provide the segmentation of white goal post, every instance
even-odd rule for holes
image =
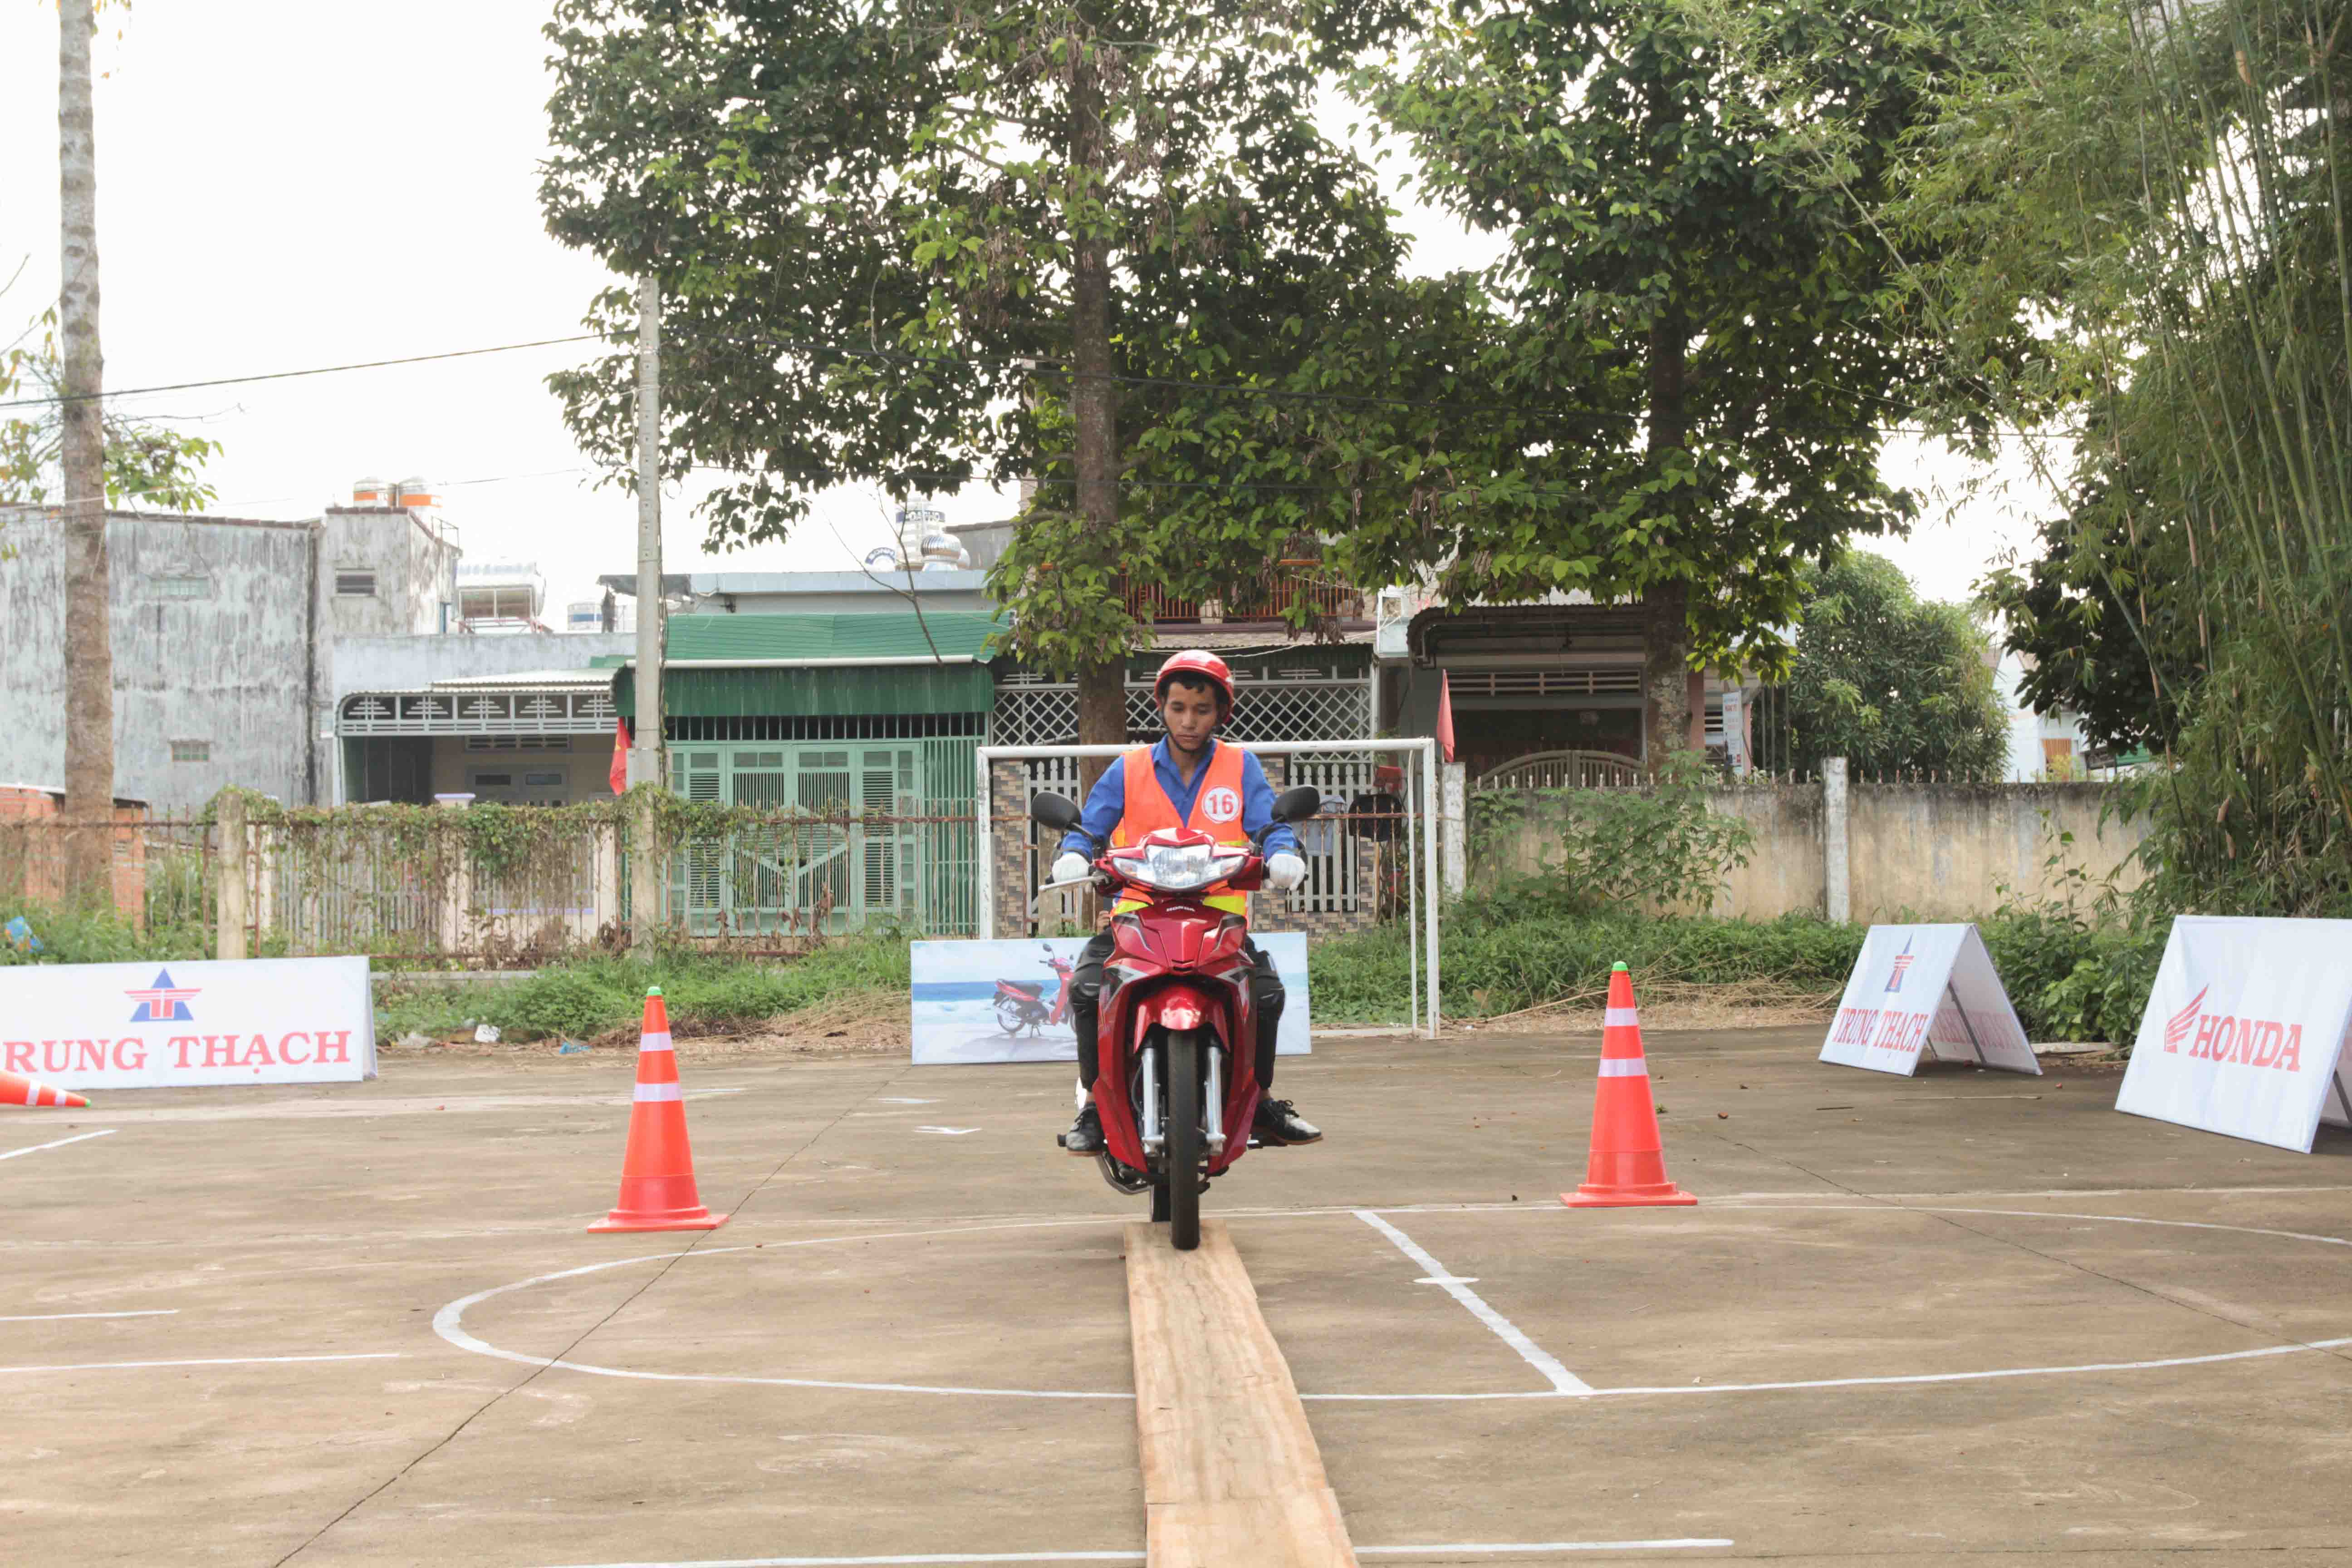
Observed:
[[[1434,1039],[1440,1027],[1439,892],[1438,842],[1439,803],[1436,742],[1429,738],[1228,742],[1257,755],[1325,759],[1353,754],[1371,758],[1395,753],[1405,769],[1404,844],[1408,853],[1405,889],[1409,902],[1403,912],[1409,942],[1412,1009],[1408,1026]],[[1133,745],[1063,744],[977,747],[978,795],[975,869],[979,881],[977,935],[984,941],[997,936],[998,913],[993,766],[996,763],[1119,757]],[[1017,802],[1025,813],[1028,791]]]

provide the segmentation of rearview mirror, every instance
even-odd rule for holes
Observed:
[[[1057,793],[1042,792],[1033,797],[1030,805],[1031,819],[1044,826],[1066,833],[1079,826],[1082,820],[1082,809],[1076,802]]]
[[[1272,810],[1273,820],[1285,824],[1304,821],[1316,816],[1321,808],[1322,795],[1319,788],[1313,785],[1300,785],[1286,791],[1276,798]]]

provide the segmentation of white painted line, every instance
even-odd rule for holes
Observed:
[[[374,1352],[355,1354],[335,1354],[113,1362],[108,1363],[47,1365],[0,1366],[0,1374],[202,1366],[272,1364],[402,1359],[403,1352]]]
[[[2135,1371],[2210,1364],[2334,1350],[2352,1345],[2352,1338],[2338,1338],[2209,1354],[2139,1361],[1983,1370],[1943,1373],[1908,1374],[1745,1384],[1611,1387],[1592,1389],[1581,1395],[1550,1391],[1453,1394],[1304,1394],[1301,1399],[1340,1402],[1452,1402],[1717,1394],[1788,1391],[1852,1387],[1941,1384],[2075,1373]]]
[[[938,1100],[908,1097],[877,1097],[877,1103],[905,1105],[921,1105],[939,1103]]]
[[[1139,1551],[1106,1552],[1051,1552],[1001,1553],[962,1553],[843,1557],[782,1556],[744,1559],[650,1562],[575,1565],[571,1568],[898,1568],[901,1565],[1070,1563],[1145,1563],[1147,1554]]]
[[[1431,1281],[1440,1286],[1551,1383],[1554,1392],[1564,1394],[1591,1394],[1593,1390],[1536,1344],[1473,1290],[1452,1276],[1444,1266],[1398,1228],[1371,1211],[1359,1209],[1355,1216],[1388,1237],[1405,1256],[1426,1269]]]
[[[923,1565],[1070,1563],[1143,1563],[1147,1553],[1139,1551],[1064,1551],[1048,1552],[839,1556],[782,1556],[719,1560],[678,1560],[568,1565],[572,1568],[919,1568]],[[1721,1548],[1733,1547],[1733,1540],[1717,1538],[1685,1538],[1639,1541],[1461,1543],[1356,1547],[1356,1554],[1407,1557],[1469,1553],[1533,1553]]]
[[[47,1150],[58,1148],[88,1140],[112,1134],[120,1129],[109,1128],[41,1144],[0,1152],[0,1161]]]
[[[31,1315],[0,1316],[0,1322],[13,1322],[97,1319],[119,1319],[166,1315],[177,1315],[179,1309],[100,1312],[80,1312]]]
[[[1478,1277],[1432,1276],[1415,1279],[1416,1284],[1431,1284],[1443,1285],[1456,1284],[1466,1285],[1479,1282]]]
[[[977,1127],[956,1127],[924,1125],[914,1129],[917,1132],[951,1136],[962,1136],[982,1130]]]
[[[1726,1538],[1680,1538],[1634,1541],[1603,1542],[1564,1542],[1514,1543],[1456,1543],[1421,1545],[1355,1547],[1358,1555],[1395,1555],[1399,1556],[1470,1553],[1522,1553],[1644,1550],[1730,1548],[1736,1542]]]
[[[592,1375],[653,1381],[822,1388],[859,1392],[1034,1399],[1132,1400],[1130,1391],[1050,1390],[646,1372],[526,1355],[489,1344],[463,1329],[464,1312],[478,1303],[516,1291],[618,1268],[684,1258],[701,1259],[755,1249],[747,1244],[613,1258],[493,1287],[448,1303],[436,1312],[432,1326],[442,1340],[461,1350],[528,1366],[556,1367]],[[2205,1355],[2077,1365],[1763,1384],[1475,1393],[1301,1394],[1303,1400],[1376,1403],[1429,1403],[1732,1393],[1969,1381],[2089,1372],[2122,1372],[2216,1363],[2339,1349],[2352,1344],[2350,1337]],[[1717,1205],[1846,1214],[1965,1213],[2042,1219],[2069,1219],[2240,1232],[2352,1248],[2352,1238],[2223,1224],[2062,1212],[1917,1206],[1905,1210],[1866,1203]],[[758,1244],[776,1252],[803,1247],[1045,1229],[1124,1226],[1128,1218],[1114,1215],[933,1226],[902,1231],[869,1231]],[[1360,1208],[1247,1209],[1224,1211],[1223,1217],[1293,1220],[1347,1215],[1425,1213],[1543,1214],[1557,1221],[1568,1211],[1518,1204],[1450,1204]]]

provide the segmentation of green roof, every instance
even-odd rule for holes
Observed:
[[[1000,627],[992,616],[973,611],[892,614],[677,616],[667,621],[664,706],[668,717],[783,717],[983,712],[992,706],[993,680],[982,658],[989,637]],[[614,702],[621,715],[635,718],[634,671],[624,668],[614,679]]]
[[[668,664],[748,661],[853,661],[929,658],[965,660],[982,658],[990,635],[1004,628],[985,613],[930,611],[923,614],[680,615],[667,620],[666,658]]]

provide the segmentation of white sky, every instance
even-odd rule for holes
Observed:
[[[106,383],[135,387],[568,336],[607,277],[597,263],[545,235],[535,192],[549,87],[540,6],[502,0],[404,0],[399,5],[322,5],[287,0],[141,0],[131,12],[109,11],[98,49],[97,131]],[[548,580],[551,622],[601,574],[635,571],[635,505],[625,493],[585,489],[584,463],[541,377],[580,358],[581,344],[450,362],[126,400],[125,411],[178,421],[225,444],[208,471],[223,514],[297,519],[347,498],[353,478],[425,475],[442,486],[469,558],[538,560]],[[0,302],[0,343],[54,300],[58,278],[55,8],[21,0],[0,7],[0,279],[27,265]],[[845,568],[888,533],[879,493],[850,489],[831,493],[792,541],[711,556],[685,497],[665,500],[665,563],[670,571]],[[2031,539],[2031,517],[1982,500],[1883,549],[1932,597],[1959,597],[1991,560]],[[1488,260],[1495,244],[1408,204],[1417,266],[1431,271]],[[1961,486],[1968,469],[1906,442],[1896,447],[1889,477],[1924,488]],[[1010,515],[1012,497],[980,489],[940,501],[955,522]]]

